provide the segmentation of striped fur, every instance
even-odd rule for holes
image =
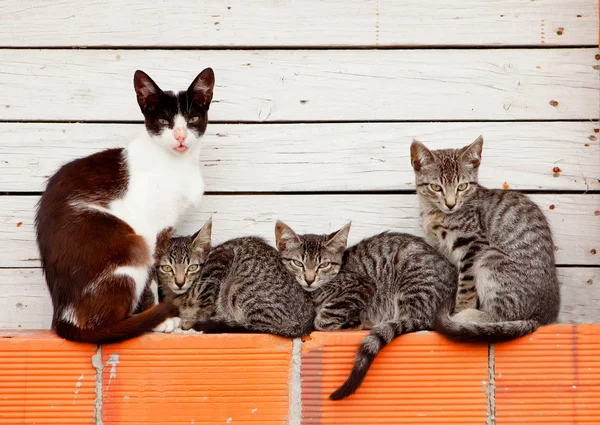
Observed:
[[[311,293],[316,312],[315,329],[329,331],[354,328],[371,330],[360,346],[350,375],[340,388],[330,395],[331,399],[338,400],[353,394],[361,384],[377,354],[396,337],[409,332],[432,329],[435,315],[442,302],[453,297],[457,276],[455,267],[419,237],[398,233],[383,233],[364,240],[334,258],[325,252],[331,249],[331,239],[341,238],[345,247],[349,225],[332,235],[297,235],[285,224],[286,230],[280,233],[297,242],[291,244],[278,238],[278,245],[283,258],[305,259],[302,268],[287,268],[292,271],[299,270],[298,274],[305,274],[311,265],[319,264],[318,259],[325,257],[341,265],[340,272],[329,276]]]
[[[285,269],[276,250],[259,237],[236,238],[215,247],[210,246],[212,225],[210,220],[196,235],[172,239],[170,248],[166,250],[158,264],[159,287],[164,298],[178,307],[183,329],[193,328],[209,333],[235,333],[242,332],[269,333],[291,338],[303,337],[313,330],[314,312],[309,295],[298,286],[292,277]],[[188,268],[187,280],[180,276],[181,288],[177,283],[176,271]],[[189,272],[189,264],[198,265],[193,272]],[[171,271],[167,272],[160,266],[169,265]]]
[[[417,191],[420,201],[422,225],[428,241],[459,268],[457,295],[451,307],[447,305],[441,309],[436,320],[436,330],[450,338],[462,341],[503,341],[528,334],[541,325],[553,322],[558,314],[560,299],[555,264],[551,231],[543,212],[527,196],[514,191],[490,190],[478,185],[478,169],[481,161],[483,142],[481,137],[472,144],[461,149],[429,151],[423,144],[415,141],[411,147],[411,158],[416,177]]]

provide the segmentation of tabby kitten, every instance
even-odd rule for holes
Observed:
[[[314,325],[316,330],[331,331],[352,328],[372,329],[360,346],[350,375],[340,388],[330,395],[330,399],[338,400],[353,394],[362,382],[376,355],[395,338],[405,333],[432,329],[435,313],[444,300],[453,297],[456,286],[457,272],[454,266],[435,250],[420,238],[406,234],[387,232],[365,239],[346,250],[347,239],[350,228],[350,223],[338,231],[328,235],[298,235],[287,225],[279,221],[276,225],[276,242],[283,262],[300,286],[311,294],[316,314]]]
[[[148,294],[147,287],[157,236],[162,229],[176,225],[188,207],[199,204],[204,188],[199,162],[200,140],[207,127],[209,106],[213,95],[214,74],[209,67],[197,76],[187,90],[176,93],[162,91],[148,75],[136,70],[133,81],[138,103],[145,120],[145,131],[125,148],[106,150],[65,164],[50,179],[38,205],[36,220],[37,240],[42,264],[53,305],[53,327],[59,336],[76,341],[98,343],[132,338],[160,325],[163,330],[173,329],[172,317],[177,315],[177,310],[170,302],[151,306],[155,302],[147,297],[141,304],[142,294]],[[131,315],[145,308],[142,313]]]
[[[309,295],[297,286],[281,262],[277,251],[260,238],[254,237],[237,238],[211,248],[212,219],[210,220],[193,236],[173,238],[170,246],[157,264],[157,277],[160,290],[165,299],[179,307],[182,329],[193,329],[207,333],[228,332],[247,332],[268,333],[291,338],[304,336],[311,332],[314,319],[314,311]]]
[[[551,231],[543,212],[526,196],[518,192],[486,189],[478,184],[478,172],[482,155],[483,140],[480,136],[474,143],[461,149],[428,150],[421,142],[414,141],[411,146],[411,158],[416,177],[417,192],[420,202],[422,226],[428,241],[460,269],[456,300],[440,309],[434,329],[447,336],[457,340],[495,342],[519,337],[534,331],[541,325],[553,322],[557,317],[560,302]]]

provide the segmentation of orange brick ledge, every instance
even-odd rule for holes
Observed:
[[[451,424],[596,424],[600,423],[600,325],[553,325],[513,342],[493,346],[452,344],[435,333],[423,332],[403,336],[386,348],[376,360],[363,385],[354,396],[339,402],[329,401],[327,397],[346,377],[351,367],[355,351],[366,332],[314,333],[304,342],[263,335],[148,335],[123,343],[98,346],[66,342],[48,331],[0,331],[0,424],[200,424],[271,424]]]

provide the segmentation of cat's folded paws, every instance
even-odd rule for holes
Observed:
[[[172,317],[174,318],[169,318],[167,319],[162,323],[153,329],[154,332],[163,333],[171,333],[176,329],[177,329],[181,327],[181,319],[178,317]]]

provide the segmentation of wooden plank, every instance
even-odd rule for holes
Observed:
[[[52,310],[51,300],[40,268],[31,269],[0,269],[0,291],[2,295],[0,299],[0,328],[7,329],[47,329],[51,326]],[[559,323],[600,323],[600,268],[559,268],[558,272],[561,283],[562,304],[559,319]]]
[[[366,121],[513,120],[600,119],[600,85],[597,55],[599,49],[389,50],[301,50],[225,51],[69,50],[0,50],[0,89],[4,106],[0,108],[0,120],[72,120],[107,121],[142,120],[132,86],[132,72],[138,68],[144,69],[165,89],[185,89],[204,66],[211,66],[215,69],[217,85],[210,115],[213,121],[239,122],[290,121]]]
[[[413,190],[413,172],[410,165],[409,146],[414,136],[434,147],[462,147],[483,132],[485,140],[484,162],[480,172],[481,183],[489,187],[502,188],[505,183],[512,189],[555,190],[592,190],[600,188],[600,135],[594,132],[599,124],[591,122],[542,122],[538,123],[389,123],[234,125],[213,123],[203,141],[203,170],[207,191],[220,192],[248,192]],[[4,123],[0,125],[0,144],[2,151],[0,162],[0,191],[43,191],[46,179],[62,164],[105,148],[126,145],[143,127],[138,124],[38,124]],[[553,167],[559,167],[562,171],[555,177]]]
[[[261,235],[272,241],[274,233],[274,223],[276,219],[284,220],[299,232],[309,233],[334,231],[350,220],[354,221],[348,243],[354,243],[367,236],[387,230],[401,231],[421,235],[418,219],[419,214],[416,195],[206,195],[199,209],[190,215],[179,229],[182,234],[192,234],[212,215],[214,221],[213,230],[214,243],[219,243],[232,238],[247,235]],[[581,264],[600,265],[600,238],[600,195],[563,195],[531,195],[532,199],[545,211],[553,228],[558,264]],[[39,198],[34,196],[4,196],[0,204],[0,267],[39,267],[39,259],[35,238],[33,223],[35,204]]]
[[[234,46],[455,46],[506,45],[522,46],[569,45],[595,45],[597,41],[597,3],[587,0],[551,0],[524,2],[520,0],[507,0],[491,3],[485,0],[433,0],[418,2],[385,2],[373,0],[286,1],[256,0],[249,2],[243,0],[194,2],[179,0],[169,2],[167,7],[156,9],[143,0],[81,1],[69,0],[59,2],[4,0],[2,14],[11,18],[0,21],[0,45],[14,47],[41,46],[187,46],[191,47]]]

